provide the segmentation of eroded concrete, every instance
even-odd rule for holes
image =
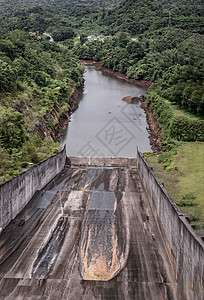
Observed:
[[[0,300],[41,299],[57,300],[100,299],[112,300],[117,299],[163,299],[179,299],[176,282],[173,270],[147,200],[147,195],[142,185],[135,165],[127,160],[122,163],[117,168],[117,162],[106,161],[104,166],[97,167],[97,161],[91,162],[86,167],[86,162],[76,158],[70,169],[65,169],[45,190],[39,193],[16,220],[6,228],[1,235],[0,296]],[[24,220],[24,224],[19,225],[20,220]],[[49,199],[45,199],[46,192]],[[31,218],[26,219],[27,214]],[[14,244],[18,242],[18,248]]]

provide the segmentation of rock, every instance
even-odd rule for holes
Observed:
[[[125,97],[121,100],[124,101],[127,103],[132,104],[138,103],[139,100],[140,102],[140,98],[136,96],[129,96]]]

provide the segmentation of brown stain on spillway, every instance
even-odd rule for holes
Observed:
[[[84,280],[94,280],[107,281],[114,277],[114,276],[120,268],[120,263],[117,251],[117,245],[118,243],[117,238],[115,235],[115,230],[114,225],[111,230],[112,235],[111,238],[109,248],[110,246],[111,250],[107,251],[103,249],[103,244],[98,247],[96,252],[92,253],[93,255],[91,260],[89,263],[89,253],[91,246],[92,234],[92,230],[94,230],[94,227],[90,228],[88,234],[87,242],[87,246],[85,249],[83,248],[80,249],[81,259],[81,274]],[[109,260],[110,251],[112,256],[111,261],[108,266],[107,262],[108,258]]]
[[[121,159],[103,158],[103,166],[94,166],[84,167],[89,164],[84,162],[84,158],[77,158],[71,168],[64,171],[47,186],[44,191],[48,198],[52,191],[54,198],[45,200],[44,194],[39,192],[17,218],[11,222],[6,230],[1,233],[1,241],[6,252],[0,268],[0,299],[61,299],[65,300],[76,299],[90,300],[97,299],[105,300],[160,299],[179,299],[177,283],[162,240],[150,207],[147,196],[134,163],[130,158],[121,165]],[[22,218],[29,215],[32,210],[31,219],[26,219],[25,224],[20,226]],[[64,208],[62,217],[61,204]],[[110,162],[115,166],[110,168]],[[114,168],[119,162],[120,166]],[[45,266],[48,261],[48,268]]]

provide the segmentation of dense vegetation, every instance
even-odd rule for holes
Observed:
[[[0,152],[1,156],[0,165],[0,176],[4,175],[3,180],[9,176],[16,174],[30,163],[35,163],[58,150],[57,144],[52,141],[51,136],[52,129],[58,122],[60,116],[69,109],[69,100],[74,91],[77,86],[81,85],[83,78],[83,68],[78,62],[75,56],[65,47],[60,47],[35,33],[18,30],[14,30],[2,35],[0,41]]]
[[[154,82],[148,95],[148,103],[152,105],[153,111],[163,129],[163,138],[168,140],[203,141],[203,130],[204,100],[203,96],[204,50],[203,26],[204,22],[202,0],[176,0],[172,1],[162,0],[133,0],[121,1],[111,0],[103,1],[99,0],[75,1],[50,1],[46,0],[34,1],[24,0],[15,2],[0,0],[1,5],[0,76],[0,86],[2,111],[1,115],[5,115],[1,122],[1,129],[11,114],[13,119],[12,123],[18,124],[17,137],[8,138],[4,136],[9,126],[1,130],[1,147],[11,155],[14,149],[20,149],[27,141],[28,132],[34,133],[40,119],[46,119],[46,125],[51,129],[58,119],[52,115],[55,109],[61,113],[65,108],[68,99],[73,92],[74,87],[80,84],[82,79],[82,71],[77,62],[76,58],[100,60],[103,66],[125,73],[132,78],[150,80]],[[101,34],[113,36],[103,41],[90,41],[85,37],[90,34]],[[61,45],[47,41],[41,34],[46,31],[53,35],[54,41],[64,41]],[[181,116],[175,115],[173,107],[176,106],[198,117],[192,117],[185,113]],[[29,122],[29,112],[33,117],[33,122]],[[27,107],[31,104],[32,112]],[[80,34],[80,39],[75,38]]]
[[[167,176],[170,184],[170,192],[177,190],[177,195],[172,195],[180,206],[184,207],[194,225],[202,231],[203,226],[202,193],[200,186],[202,179],[200,164],[203,159],[204,121],[204,87],[203,83],[204,65],[204,11],[203,0],[51,0],[20,0],[12,1],[0,0],[0,182],[17,174],[31,163],[36,163],[45,157],[59,150],[58,145],[52,140],[52,132],[61,115],[69,109],[69,100],[75,88],[82,84],[83,68],[78,61],[78,58],[100,60],[103,66],[126,74],[138,80],[149,80],[153,82],[147,96],[147,100],[162,130],[161,152],[157,160],[166,169],[160,172],[161,176]],[[101,34],[111,36],[105,40],[88,40],[87,36],[92,34],[97,35]],[[50,42],[42,33],[49,32],[56,42]],[[179,148],[182,141],[188,142],[185,147]],[[189,177],[189,163],[193,176]],[[183,157],[181,152],[190,148]],[[197,154],[196,160],[191,158]],[[154,167],[158,167],[154,159]],[[180,179],[178,187],[178,174]]]
[[[129,76],[140,80],[142,79],[151,80],[157,83],[157,91],[158,95],[178,104],[182,107],[196,114],[204,116],[204,108],[203,93],[204,89],[203,85],[204,63],[203,59],[204,55],[204,39],[203,35],[195,33],[190,33],[180,29],[176,29],[166,32],[160,32],[154,39],[141,36],[136,41],[130,39],[127,34],[121,33],[117,36],[104,42],[98,41],[87,41],[81,46],[77,48],[77,53],[81,58],[101,60],[103,66],[125,73]]]
[[[120,1],[116,0],[59,0],[51,0],[53,1],[45,0],[16,0],[14,1],[0,0],[0,12],[2,13],[6,13],[10,14],[11,12],[14,13],[25,10],[27,8],[33,7],[40,6],[53,13],[68,14],[72,11],[78,10],[82,8],[91,8],[89,7],[105,8],[110,7],[115,5]]]
[[[204,121],[202,120],[204,115],[204,86],[203,84],[204,64],[203,8],[200,1],[188,1],[188,7],[186,1],[173,1],[170,6],[168,1],[129,1],[122,2],[119,6],[107,12],[99,22],[104,29],[106,24],[113,33],[117,32],[113,37],[103,41],[98,40],[94,41],[87,40],[76,47],[76,52],[80,58],[92,59],[101,61],[103,66],[126,74],[130,77],[140,80],[149,80],[154,82],[148,94],[148,103],[152,105],[154,114],[158,120],[160,125],[163,129],[163,138],[187,141],[204,141]],[[176,105],[181,109],[189,113],[183,113],[179,116],[174,114],[173,107]],[[189,115],[193,113],[195,117]],[[108,20],[111,22],[108,26]]]

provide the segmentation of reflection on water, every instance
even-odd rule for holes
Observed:
[[[69,125],[61,142],[61,145],[66,144],[68,156],[110,156],[135,157],[137,144],[141,152],[147,152],[152,151],[150,145],[148,137],[146,117],[144,112],[140,107],[140,101],[134,104],[128,104],[121,99],[127,96],[140,96],[146,93],[146,88],[133,85],[104,72],[95,70],[93,66],[87,66],[85,76],[85,87],[78,109],[72,115]]]

